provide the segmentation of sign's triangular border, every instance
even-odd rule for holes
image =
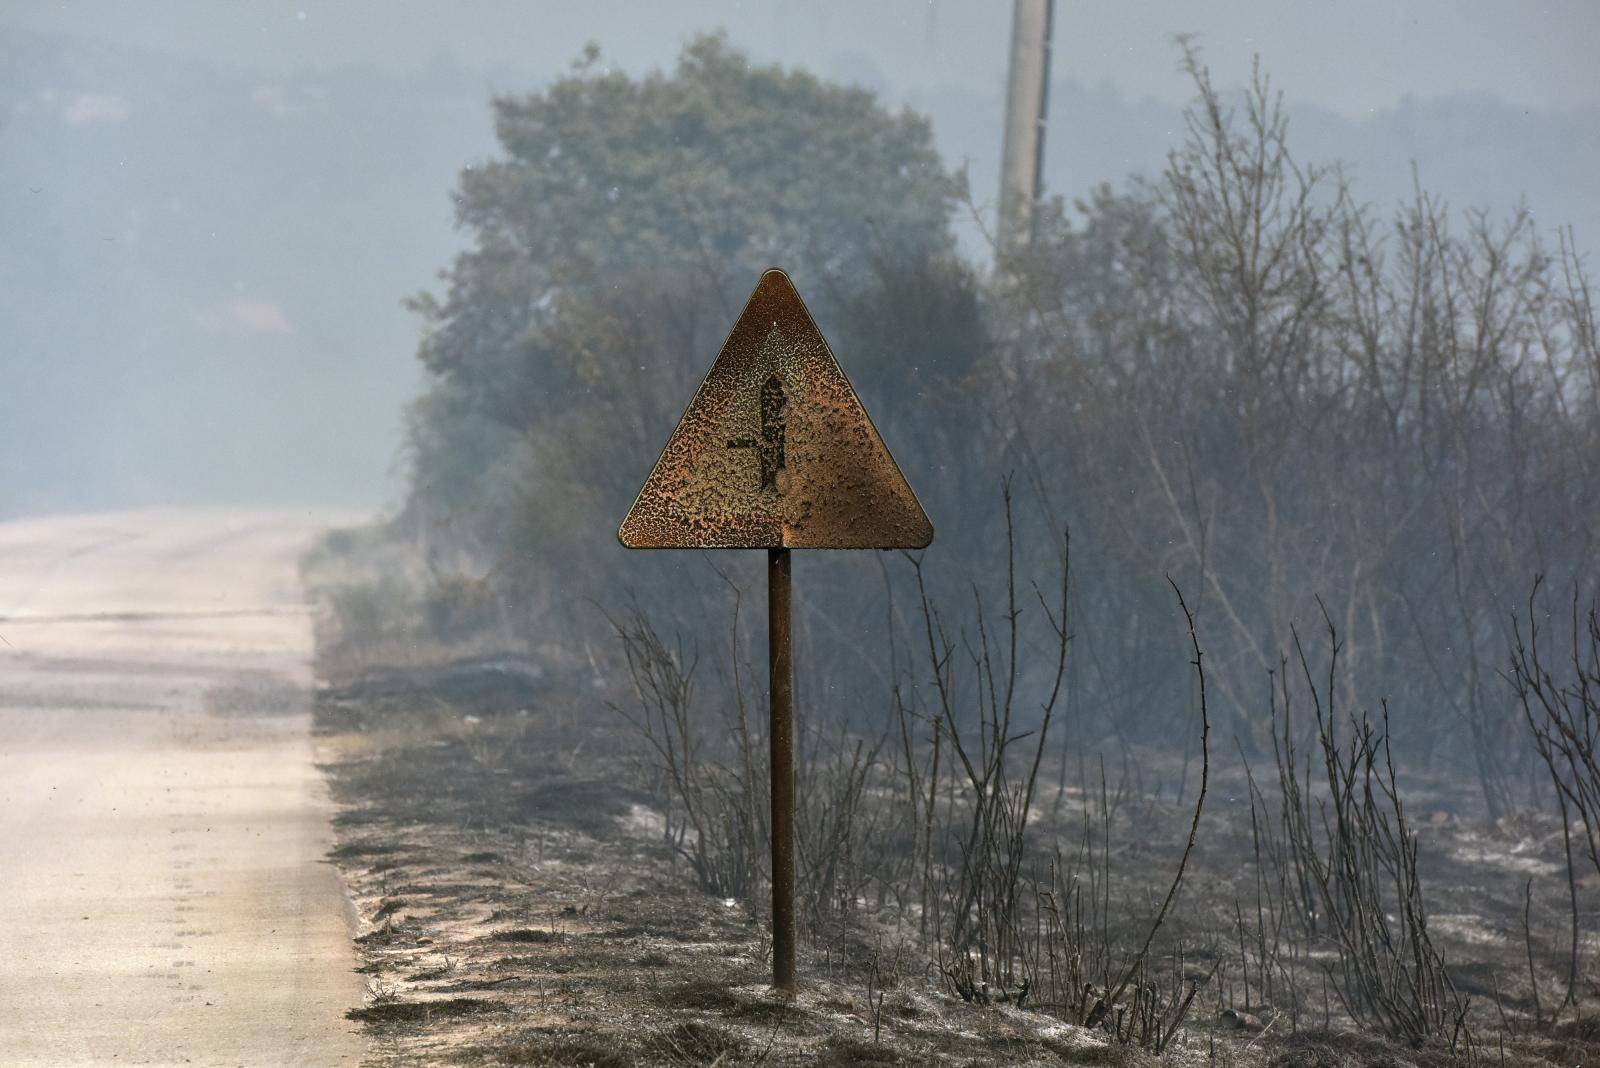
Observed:
[[[636,497],[618,531],[618,538],[627,548],[805,548],[916,549],[928,546],[934,534],[930,521],[788,275],[779,268],[765,270]],[[769,518],[760,520],[733,515],[674,515],[665,505],[673,482],[686,482],[695,455],[705,444],[696,440],[703,414],[720,410],[734,383],[735,365],[746,363],[753,348],[761,345],[770,329],[781,323],[805,342],[810,359],[824,361],[822,375],[839,380],[831,385],[862,436],[874,469],[863,476],[874,492],[881,495],[883,509],[847,525],[844,531],[821,524],[822,533],[808,535],[803,525]]]

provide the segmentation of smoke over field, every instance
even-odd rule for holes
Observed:
[[[199,503],[222,532],[184,588],[216,592],[196,620],[256,618],[232,603],[226,510],[250,502],[355,505],[373,516],[318,534],[285,598],[311,606],[315,681],[261,673],[207,644],[204,695],[140,686],[140,714],[180,703],[218,746],[258,719],[279,726],[319,842],[310,740],[337,807],[327,857],[357,909],[351,946],[366,992],[347,1012],[374,1064],[1204,1064],[1257,1068],[1581,1064],[1600,1053],[1600,335],[1592,271],[1600,102],[1576,54],[1593,12],[1547,10],[1514,35],[1495,11],[1418,11],[1428,35],[1360,3],[1341,23],[1238,0],[1206,14],[1125,15],[1024,0],[1011,38],[1011,4],[822,5],[808,21],[768,7],[437,12],[301,11],[143,21],[22,13],[0,46],[0,312],[13,340],[0,402],[0,515]],[[158,577],[73,585],[90,567],[19,518],[4,526],[43,561],[36,582],[112,635],[168,618]],[[38,674],[30,641],[79,616],[31,612],[32,588],[0,600],[0,653]],[[749,381],[713,381],[685,436],[672,432],[724,344],[751,346]],[[805,299],[729,332],[773,266]],[[72,521],[93,560],[111,559],[137,513]],[[767,716],[788,653],[794,659],[792,752]],[[784,887],[792,876],[799,989],[784,997]],[[870,454],[873,470],[800,477],[806,458]],[[793,758],[793,851],[769,804]],[[895,523],[859,513],[894,466]],[[1001,127],[1043,135],[1042,149],[1007,152],[1001,197]],[[851,507],[818,520],[817,486],[849,486]],[[694,537],[767,549],[630,551]],[[50,698],[80,712],[112,700],[99,684]],[[830,404],[808,401],[795,331]],[[40,703],[21,683],[0,691],[0,714]],[[842,419],[866,450],[827,449]],[[647,476],[656,496],[617,534]],[[722,522],[755,498],[761,523]]]
[[[1328,1058],[1576,1057],[1589,1032],[1597,806],[1593,536],[1600,363],[1585,256],[1569,230],[1548,239],[1526,214],[1454,212],[1419,185],[1400,205],[1376,207],[1338,165],[1304,162],[1265,70],[1239,95],[1218,90],[1199,50],[1180,50],[1195,96],[1161,175],[1038,205],[1031,240],[975,266],[953,230],[971,188],[941,165],[927,124],[801,72],[754,64],[719,36],[691,41],[674,70],[634,81],[587,58],[545,93],[496,101],[501,155],[462,174],[459,212],[475,244],[418,305],[430,386],[411,412],[412,483],[405,507],[384,529],[331,539],[307,566],[332,608],[321,646],[335,690],[322,715],[365,756],[338,773],[357,820],[346,869],[385,917],[375,971],[418,970],[385,1005],[455,989],[499,990],[464,1023],[406,1029],[400,1007],[363,1017],[379,1031],[505,1052],[478,1023],[521,1006],[554,960],[576,977],[546,1031],[581,1031],[619,1058],[649,1060],[668,1044],[688,1059],[830,1056],[871,1029],[870,1055],[932,1063],[1118,1055],[1318,1063]],[[913,552],[798,555],[796,882],[806,959],[801,1000],[785,1007],[755,994],[768,945],[682,893],[685,884],[762,924],[771,880],[761,591],[755,553],[630,555],[609,537],[762,266],[786,264],[936,524],[934,547]],[[444,871],[481,844],[498,866],[428,902],[372,888],[379,870]],[[669,1028],[639,1042],[585,1012],[580,987]],[[690,984],[641,995],[609,955],[625,946]],[[488,938],[562,946],[528,958],[468,947],[480,923]],[[555,897],[541,877],[552,850],[569,883]],[[367,853],[402,840],[417,852],[375,865]],[[450,816],[410,807],[425,782]],[[454,971],[421,968],[437,937]],[[804,176],[790,173],[793,144],[810,145]],[[540,889],[506,896],[507,877]]]

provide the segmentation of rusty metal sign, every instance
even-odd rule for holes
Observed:
[[[618,537],[628,548],[814,548],[818,549],[923,548],[931,542],[934,530],[785,271],[772,269],[765,272],[620,527]]]
[[[792,997],[797,986],[794,884],[793,694],[790,549],[921,548],[932,542],[933,528],[787,275],[773,268],[765,272],[620,527],[618,537],[629,548],[765,548],[768,556],[768,608],[771,873],[774,987]]]

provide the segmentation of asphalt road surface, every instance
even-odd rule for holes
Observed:
[[[327,856],[330,806],[314,762],[309,730],[311,623],[297,580],[296,557],[318,530],[346,517],[284,510],[166,510],[0,522],[0,1064],[352,1064],[364,1047],[343,1013],[361,1003],[364,986],[352,969],[351,910]]]

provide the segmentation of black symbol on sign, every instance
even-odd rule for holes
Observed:
[[[777,490],[776,473],[785,467],[785,422],[784,409],[788,402],[781,380],[775,373],[764,382],[760,392],[760,440],[749,438],[730,439],[727,443],[728,448],[752,448],[756,450],[760,466],[760,488]]]

